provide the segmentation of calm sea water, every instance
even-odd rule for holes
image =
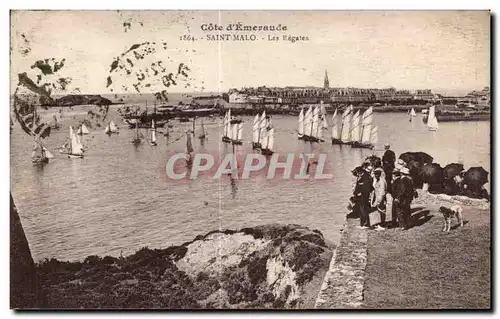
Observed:
[[[327,169],[333,173],[333,179],[324,181],[284,181],[279,179],[269,180],[260,175],[248,180],[236,180],[236,192],[228,179],[216,180],[205,178],[190,181],[174,182],[166,177],[165,166],[172,152],[185,152],[185,138],[174,141],[193,125],[175,121],[170,140],[158,134],[158,147],[152,147],[146,142],[136,148],[130,143],[134,132],[121,122],[114,106],[110,115],[120,127],[120,134],[107,137],[102,128],[93,128],[90,135],[84,136],[84,143],[89,147],[84,159],[69,159],[56,151],[68,137],[69,125],[84,117],[88,107],[75,107],[73,111],[65,111],[61,130],[54,132],[45,144],[56,157],[41,169],[33,166],[30,159],[32,140],[16,125],[11,137],[11,187],[35,261],[53,257],[65,260],[82,259],[91,254],[120,256],[132,253],[142,247],[161,248],[191,240],[196,236],[215,229],[239,228],[268,223],[296,223],[320,230],[330,240],[337,240],[352,187],[351,169],[374,152],[381,157],[383,144],[389,142],[397,154],[407,151],[425,151],[443,166],[450,162],[462,161],[466,167],[482,166],[490,171],[490,122],[463,122],[441,123],[438,132],[429,132],[418,116],[410,123],[406,114],[375,114],[374,120],[379,126],[379,144],[375,151],[337,146],[327,142],[313,145],[313,151],[328,154]],[[311,145],[296,139],[297,119],[289,116],[273,116],[276,150],[280,153],[298,153],[311,151]],[[232,150],[220,142],[218,120],[205,119],[208,141],[202,145],[198,139],[193,140],[195,151],[222,155]],[[244,141],[251,141],[251,118],[244,118]],[[236,148],[238,153],[252,152],[250,144],[246,143]],[[52,117],[53,111],[46,111],[45,116]]]

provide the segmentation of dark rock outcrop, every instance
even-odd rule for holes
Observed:
[[[12,195],[10,195],[10,307],[16,309],[36,308],[40,307],[42,303],[36,269],[18,212],[13,200]]]
[[[87,105],[99,105],[97,106],[111,105],[113,102],[99,95],[68,95],[57,99],[53,102],[52,106],[64,106]]]
[[[143,248],[131,256],[118,258],[110,257],[89,256],[82,262],[64,262],[53,259],[38,264],[41,281],[47,296],[47,308],[164,308],[169,309],[226,308],[311,308],[329,264],[333,249],[327,245],[321,233],[298,225],[278,225],[274,224],[236,230],[214,231],[182,245],[159,249]]]

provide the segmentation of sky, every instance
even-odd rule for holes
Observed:
[[[17,72],[34,72],[29,68],[35,60],[53,57],[67,59],[63,74],[73,79],[72,85],[79,88],[82,93],[110,93],[105,84],[110,65],[114,58],[134,44],[146,41],[167,42],[167,50],[158,53],[153,58],[167,62],[167,67],[177,70],[177,65],[182,62],[191,68],[191,87],[176,86],[168,92],[187,92],[191,91],[224,92],[231,88],[265,86],[323,86],[324,70],[328,70],[330,87],[343,87],[415,89],[432,89],[436,92],[452,95],[461,94],[490,85],[490,13],[486,11],[14,11],[11,15],[11,85],[16,86]],[[202,31],[202,25],[211,23],[226,26],[240,22],[245,25],[286,26],[286,31],[257,31],[253,32],[215,31]],[[218,34],[253,34],[258,38],[254,41],[212,41],[206,38]],[[283,36],[307,37],[308,41],[284,41]],[[192,36],[196,41],[181,40],[184,35]],[[27,55],[20,54],[23,48],[30,48]],[[280,41],[268,41],[275,35]]]

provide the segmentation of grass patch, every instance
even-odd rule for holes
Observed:
[[[487,309],[491,307],[490,264],[491,259],[490,212],[471,208],[464,208],[465,220],[469,222],[462,228],[454,228],[448,233],[442,232],[443,219],[432,207],[424,222],[417,222],[416,226],[407,231],[392,229],[381,232],[369,232],[367,251],[368,253],[364,299],[364,307],[382,309],[408,308],[429,309],[456,308],[480,308]]]

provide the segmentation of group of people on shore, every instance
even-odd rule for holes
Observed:
[[[360,229],[368,229],[383,230],[389,226],[386,220],[386,213],[387,209],[388,195],[392,198],[392,218],[391,223],[394,228],[398,226],[404,231],[410,227],[411,208],[411,203],[416,194],[409,170],[401,159],[396,162],[396,156],[387,143],[382,159],[367,160],[360,166],[355,168],[352,172],[356,179],[353,195],[351,199],[353,214],[360,217]],[[370,213],[376,211],[380,214],[380,223],[373,227],[370,222]]]

